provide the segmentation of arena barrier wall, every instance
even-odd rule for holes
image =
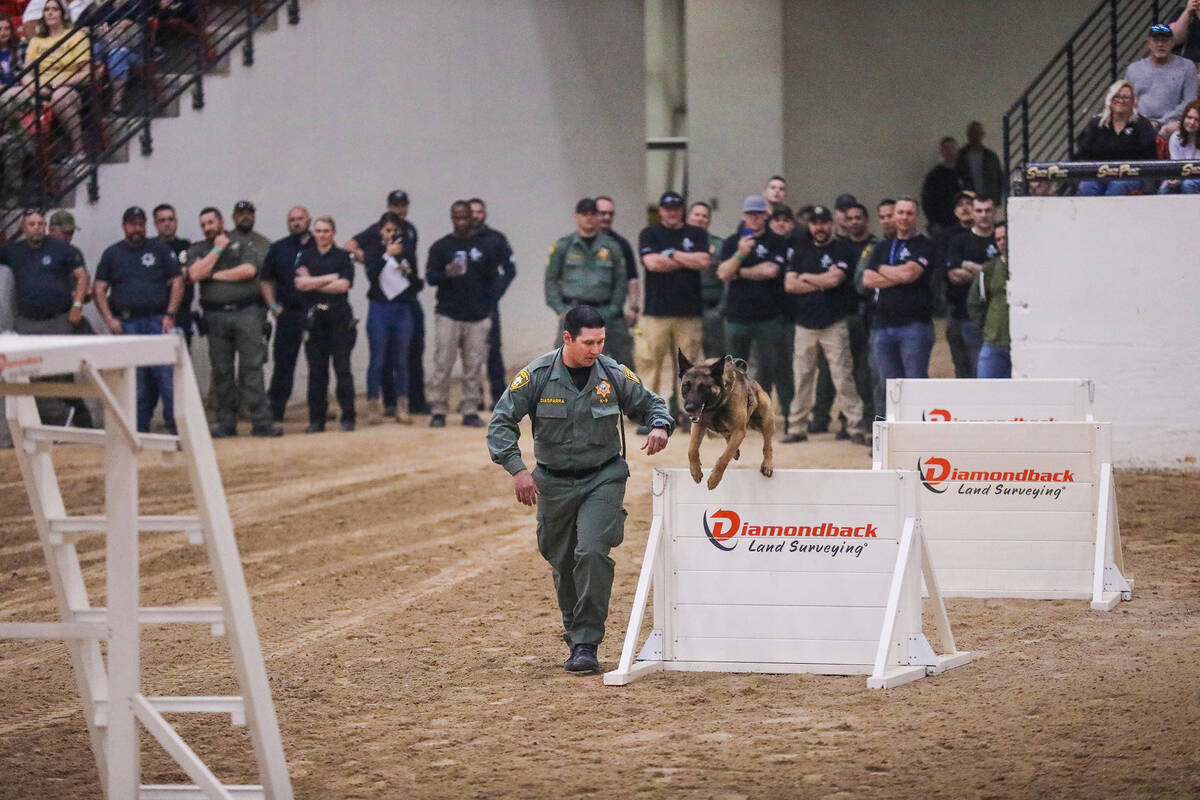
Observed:
[[[911,471],[817,470],[778,470],[767,479],[754,470],[730,470],[715,491],[693,482],[686,469],[656,469],[653,478],[653,520],[618,668],[603,676],[607,685],[622,685],[661,670],[868,675],[868,688],[889,688],[966,663],[974,654],[957,651],[917,514],[918,475]],[[936,654],[922,630],[921,575],[930,587],[933,620],[943,655]],[[634,653],[652,588],[653,598],[652,629],[635,662]]]
[[[1093,381],[1080,379],[888,379],[886,421],[971,421],[988,422],[1011,421],[1092,421],[1095,389]]]
[[[920,513],[943,597],[1090,599],[1093,610],[1108,610],[1131,597],[1132,580],[1125,578],[1111,455],[1111,424],[1090,422],[961,422],[950,425],[922,422],[876,422],[873,442],[881,470],[918,469],[920,477]]]

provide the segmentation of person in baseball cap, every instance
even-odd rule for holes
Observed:
[[[748,212],[768,213],[768,207],[767,202],[761,193],[745,196],[742,208],[743,213]]]
[[[409,197],[406,191],[397,189],[390,192],[387,197],[386,202],[390,210],[394,211],[394,207],[406,207],[410,205]]]
[[[685,201],[682,195],[669,189],[660,196],[659,207],[682,207]]]
[[[69,211],[63,210],[59,210],[50,215],[48,221],[48,225],[51,231],[57,230],[63,234],[63,238],[69,241],[70,237],[78,230],[74,217]]]
[[[148,217],[144,209],[138,206],[131,206],[124,211],[122,217],[122,223],[132,223],[138,221],[145,222]]]
[[[817,221],[822,222],[833,221],[833,213],[828,207],[820,205],[814,205],[809,214],[809,222]]]

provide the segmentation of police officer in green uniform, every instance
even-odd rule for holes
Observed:
[[[560,317],[555,339],[556,343],[561,339],[564,315],[574,306],[585,305],[595,308],[608,325],[623,317],[623,309],[627,292],[626,267],[621,249],[616,240],[600,231],[595,199],[585,197],[576,203],[574,219],[578,230],[559,239],[550,250],[544,280],[546,302]],[[618,352],[609,339],[608,355],[620,363],[631,363],[633,352]]]
[[[486,439],[492,460],[512,474],[517,501],[527,505],[537,504],[537,536],[539,551],[551,565],[565,632],[563,637],[572,651],[564,666],[570,672],[598,672],[597,648],[604,635],[614,571],[609,551],[623,541],[625,484],[629,474],[618,429],[621,412],[652,429],[641,448],[651,455],[665,448],[674,423],[662,398],[645,388],[630,369],[601,354],[605,343],[605,320],[594,307],[580,305],[566,312],[562,347],[535,360],[517,375],[494,408]],[[519,449],[519,422],[527,414],[531,415],[537,468],[530,474]]]
[[[214,438],[236,436],[239,406],[252,417],[252,436],[273,437],[282,435],[282,428],[274,424],[265,393],[263,366],[266,355],[266,343],[263,336],[266,314],[258,279],[265,256],[261,243],[249,235],[237,230],[226,233],[223,229],[223,217],[218,209],[209,206],[200,212],[199,223],[206,240],[194,244],[188,249],[189,279],[199,285],[200,302],[207,322],[213,393],[216,401],[218,425],[211,431]]]

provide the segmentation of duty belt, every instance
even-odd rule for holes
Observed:
[[[603,463],[594,467],[576,470],[565,470],[553,469],[539,462],[537,467],[553,477],[567,479],[579,479],[586,478],[591,476],[620,459],[620,455],[615,455]]]
[[[252,306],[258,304],[260,298],[254,297],[240,301],[225,303],[217,303],[201,301],[201,308],[206,311],[229,312],[238,311]]]

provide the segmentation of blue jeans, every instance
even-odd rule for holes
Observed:
[[[885,381],[890,378],[927,378],[929,361],[934,342],[934,328],[932,323],[915,322],[904,325],[877,328],[871,332],[870,345],[878,366],[881,380]]]
[[[148,367],[138,367],[136,375],[137,427],[139,432],[149,432],[151,419],[156,405],[161,398],[163,409],[163,417],[166,428],[172,434],[176,433],[173,404],[173,365],[156,365]],[[131,318],[121,322],[124,333],[131,335],[162,335],[162,315],[146,315]]]
[[[1172,181],[1164,181],[1159,189],[1159,194],[1170,194],[1182,192],[1184,194],[1200,194],[1200,179],[1191,178],[1173,182],[1179,185],[1171,185]]]
[[[1011,365],[1010,348],[983,343],[979,356],[977,377],[981,379],[994,378],[1011,378]]]
[[[367,371],[367,399],[375,399],[380,397],[382,375],[386,372],[392,376],[397,397],[408,397],[408,354],[414,330],[415,320],[411,304],[407,302],[387,302],[369,301],[366,329],[369,347],[369,363]]]
[[[1079,182],[1079,195],[1084,196],[1117,196],[1128,195],[1141,187],[1141,182],[1137,180],[1087,180]]]

